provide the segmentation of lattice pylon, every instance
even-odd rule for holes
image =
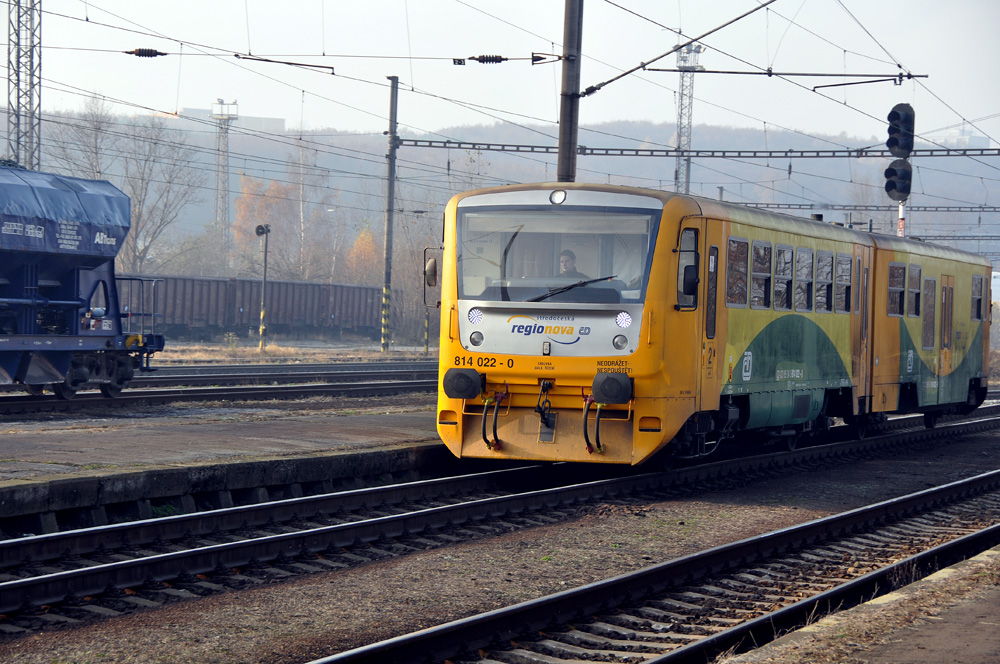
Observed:
[[[9,0],[8,79],[8,155],[23,166],[36,170],[40,168],[41,132],[41,0]]]

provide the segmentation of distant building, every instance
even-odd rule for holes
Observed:
[[[249,131],[276,134],[283,134],[285,130],[285,119],[277,118],[259,117],[241,115],[232,123],[231,127],[244,129]],[[201,125],[204,121],[212,125],[216,122],[212,117],[212,110],[199,108],[182,108],[179,113],[179,121],[196,121]]]
[[[991,142],[988,137],[974,134],[971,130],[964,128],[953,130],[944,136],[936,137],[932,140],[946,147],[959,149],[968,148],[980,148],[987,149],[991,147]]]

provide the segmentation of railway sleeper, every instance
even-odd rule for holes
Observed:
[[[555,633],[542,632],[543,636],[548,636],[561,642],[588,648],[597,648],[627,652],[656,653],[676,649],[677,644],[666,640],[615,639],[578,629],[571,629],[567,631]]]

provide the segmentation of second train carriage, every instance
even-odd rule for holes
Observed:
[[[838,226],[687,196],[624,187],[554,183],[481,190],[455,196],[445,212],[438,432],[456,456],[639,464],[665,448],[668,455],[695,456],[708,452],[721,440],[741,430],[790,441],[837,416],[861,430],[890,412],[924,412],[930,424],[943,411],[975,408],[986,395],[990,263],[980,256],[919,242],[871,235]],[[560,276],[559,259],[569,251],[576,261],[574,277]]]

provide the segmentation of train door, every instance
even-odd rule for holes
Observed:
[[[940,316],[939,355],[937,371],[938,393],[938,403],[942,403],[950,400],[950,394],[948,389],[949,377],[952,372],[953,320],[954,306],[954,285],[955,277],[951,275],[941,275],[941,307]]]
[[[723,243],[722,229],[723,223],[706,219],[703,228],[702,253],[705,257],[700,275],[704,304],[702,308],[701,343],[702,352],[698,391],[698,402],[696,408],[701,411],[718,410],[723,375],[719,364],[720,352],[720,342],[724,343],[725,309],[719,307],[720,247]]]
[[[852,371],[854,383],[854,405],[858,410],[858,415],[871,412],[872,378],[872,316],[870,315],[872,299],[871,286],[871,268],[872,248],[867,246],[861,246],[856,253],[853,278],[854,290],[853,294],[852,337]]]

